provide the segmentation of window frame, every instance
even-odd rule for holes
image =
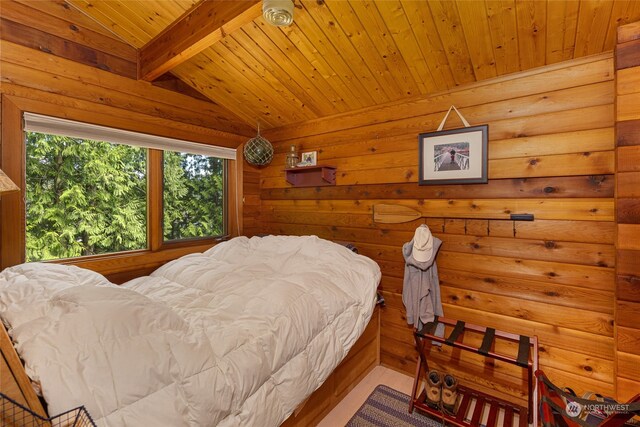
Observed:
[[[148,149],[147,164],[147,249],[111,253],[48,261],[47,262],[78,265],[105,274],[114,274],[148,267],[152,264],[162,263],[188,253],[205,250],[219,242],[240,234],[241,204],[231,202],[241,197],[241,188],[237,183],[241,181],[242,171],[238,169],[241,164],[241,156],[236,160],[225,160],[225,183],[227,191],[225,198],[225,210],[226,232],[225,236],[187,239],[163,242],[162,217],[163,165],[162,150]],[[83,111],[64,107],[62,114],[60,105],[2,94],[1,103],[0,168],[20,187],[21,191],[0,197],[0,269],[26,262],[26,210],[24,193],[26,186],[26,147],[23,126],[23,115],[24,111],[72,120],[87,122],[86,117],[82,117]],[[98,125],[125,128],[119,124],[118,118],[97,113],[92,115],[92,120]],[[144,129],[136,129],[130,126],[126,129],[136,132],[147,133]]]
[[[160,236],[160,248],[173,248],[177,246],[182,246],[195,244],[199,244],[203,242],[210,242],[214,243],[228,238],[230,234],[229,223],[229,184],[228,180],[229,176],[229,160],[223,158],[223,190],[224,194],[223,203],[223,225],[225,233],[219,236],[195,237],[171,240],[164,240],[164,203],[163,199],[164,189],[164,155],[165,151],[155,150],[160,152],[161,170],[160,207],[160,216],[159,220]]]

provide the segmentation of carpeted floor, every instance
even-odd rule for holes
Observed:
[[[443,427],[440,421],[430,418],[416,410],[411,414],[408,412],[409,396],[392,389],[383,385],[379,385],[375,389],[348,423],[346,427]]]

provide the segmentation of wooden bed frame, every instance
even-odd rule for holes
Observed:
[[[323,385],[306,400],[298,408],[282,425],[283,427],[314,426],[370,371],[379,364],[380,328],[380,309],[376,306],[371,320],[364,332],[347,356],[328,378]],[[23,365],[2,322],[0,322],[0,391],[4,394],[43,417],[47,417],[46,412],[32,387]]]
[[[20,359],[2,322],[0,320],[0,391],[5,395],[41,416],[46,417],[46,412],[43,407],[31,384]],[[0,419],[3,423],[5,425],[6,420]]]

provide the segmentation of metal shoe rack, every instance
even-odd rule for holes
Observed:
[[[534,392],[534,371],[538,369],[538,337],[530,337],[501,331],[490,328],[466,323],[462,321],[436,317],[434,321],[424,325],[422,329],[413,333],[419,355],[409,408],[411,413],[415,408],[442,419],[444,423],[462,427],[474,427],[478,426],[495,427],[502,411],[503,427],[514,427],[517,414],[518,427],[525,427],[529,424],[537,425],[537,396]],[[458,405],[455,415],[447,414],[426,404],[426,389],[419,390],[418,386],[430,370],[427,357],[433,341],[522,367],[527,370],[528,390],[528,408],[522,407],[463,386],[458,386]],[[494,352],[495,340],[505,340],[518,343],[518,354],[514,357],[510,355]],[[480,347],[473,347],[462,342],[463,335],[467,330],[482,334],[483,338]],[[440,323],[454,328],[447,338],[437,337],[434,332]],[[486,414],[487,421],[483,423],[484,414]]]

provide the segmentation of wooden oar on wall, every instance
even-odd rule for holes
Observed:
[[[385,204],[375,204],[373,207],[373,214],[374,222],[379,223],[387,223],[392,224],[409,222],[424,217],[437,217],[424,214],[417,210],[403,205]],[[506,213],[502,215],[495,215],[491,217],[461,217],[454,215],[450,216],[453,218],[468,219],[495,219],[508,220],[531,221],[535,218],[532,214],[508,214]]]

